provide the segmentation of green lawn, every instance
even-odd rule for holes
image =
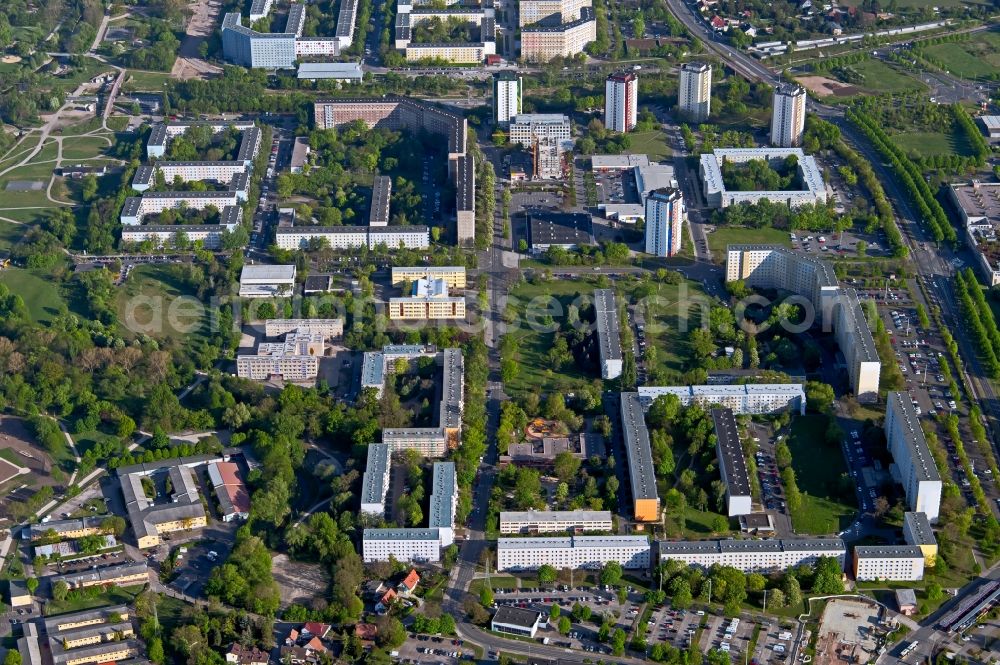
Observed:
[[[518,588],[517,578],[510,576],[491,575],[489,579],[490,587],[494,590],[502,589],[506,590]],[[471,582],[469,590],[472,594],[478,595],[485,585],[486,579],[476,579]]]
[[[719,537],[729,535],[730,531],[720,532],[714,531],[713,526],[713,522],[721,515],[710,511],[701,511],[688,505],[685,512],[685,522],[684,537],[692,539],[705,538],[711,536]]]
[[[702,303],[706,302],[704,292],[696,282],[687,281],[679,285],[663,284],[640,284],[631,290],[629,297],[636,305],[636,309],[642,313],[645,320],[645,332],[648,344],[657,350],[657,366],[679,380],[680,374],[686,367],[690,354],[687,332],[701,325]]]
[[[647,154],[652,161],[660,161],[672,155],[672,150],[667,146],[664,134],[660,129],[643,132],[637,132],[630,134],[631,143],[627,153],[632,154]]]
[[[72,434],[73,439],[81,456],[87,451],[91,449],[97,444],[109,439],[116,438],[111,435],[97,430],[80,434]]]
[[[1000,70],[1000,33],[996,31],[977,34],[967,41],[946,43],[928,46],[923,49],[936,62],[940,62],[949,73],[962,78],[973,79],[990,76]]]
[[[854,86],[860,90],[860,94],[890,95],[914,91],[926,91],[928,86],[895,66],[876,59],[870,59],[849,66],[864,77],[863,82],[855,83],[848,81],[841,82]],[[849,101],[854,97],[840,96],[829,96],[825,100],[840,102]],[[823,74],[836,80],[835,76],[831,73]]]
[[[21,296],[25,302],[33,321],[48,325],[61,313],[67,311],[67,304],[52,281],[26,270],[13,267],[9,267],[0,271],[0,282],[6,285],[12,292]]]
[[[27,229],[24,225],[34,225],[45,220],[51,208],[45,207],[14,210],[0,208],[0,217],[22,223],[23,225],[14,224],[0,220],[0,250],[9,249],[13,242],[18,241]]]
[[[848,472],[840,446],[825,444],[825,429],[828,421],[823,415],[797,416],[793,421],[788,444],[792,455],[792,464],[803,499],[801,509],[792,513],[793,530],[801,534],[830,534],[838,532],[849,525],[855,512],[854,506],[844,504],[835,493],[836,487],[842,475]]]
[[[957,154],[965,156],[971,154],[971,148],[966,137],[954,127],[949,132],[908,132],[894,135],[892,138],[896,145],[907,153],[916,153],[922,156],[945,155]]]
[[[708,235],[709,248],[715,255],[715,260],[720,260],[724,257],[727,245],[732,244],[759,243],[778,244],[790,247],[790,240],[788,231],[770,228],[753,229],[740,227],[716,227],[717,229]]]
[[[82,137],[68,138],[63,141],[63,160],[84,160],[103,156],[104,152],[111,147],[109,140],[96,136],[90,137]]]
[[[128,587],[115,587],[108,591],[91,598],[86,598],[74,600],[66,600],[61,602],[52,600],[46,602],[46,615],[50,616],[72,612],[81,611],[98,607],[126,603],[131,603],[144,587],[140,585]]]
[[[127,75],[126,86],[130,89],[138,90],[162,92],[164,88],[164,84],[171,79],[169,72],[156,72],[129,70]]]
[[[126,283],[118,292],[117,306],[122,326],[133,333],[143,332],[159,339],[171,338],[181,341],[190,341],[192,335],[204,335],[206,316],[197,317],[183,316],[173,320],[169,313],[172,303],[182,296],[191,297],[195,294],[186,290],[179,273],[184,267],[172,264],[137,266],[131,273]],[[185,305],[181,309],[193,309]]]
[[[3,221],[0,221],[0,252],[7,252],[15,243],[19,241],[23,234],[27,230],[24,226]],[[0,211],[0,217],[6,217],[13,218],[9,213]]]

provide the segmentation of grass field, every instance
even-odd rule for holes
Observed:
[[[130,89],[138,90],[162,92],[165,83],[170,80],[170,76],[169,72],[152,72],[146,71],[128,70],[128,75],[126,86]]]
[[[15,243],[19,241],[26,228],[20,225],[8,222],[0,221],[0,251],[8,251]],[[8,216],[8,212],[0,212],[0,217]]]
[[[789,232],[771,228],[754,229],[738,227],[716,227],[716,230],[708,235],[709,248],[715,255],[717,260],[722,258],[728,244],[757,243],[779,244],[785,246],[790,246]]]
[[[908,154],[912,152],[922,156],[945,155],[957,154],[962,156],[971,154],[971,147],[966,137],[953,127],[951,132],[908,132],[892,136],[893,142]]]
[[[697,283],[688,281],[678,285],[665,284],[639,285],[633,289],[629,296],[645,319],[647,343],[657,349],[657,365],[668,372],[678,374],[682,372],[690,355],[687,332],[696,328],[701,324],[701,315],[704,293]],[[655,289],[648,293],[651,286]]]
[[[664,134],[661,130],[654,130],[645,132],[635,132],[630,135],[631,141],[630,147],[628,151],[629,154],[645,154],[649,156],[651,160],[658,161],[666,158],[672,155],[672,150],[666,145],[666,138]]]
[[[862,62],[851,65],[851,68],[863,76],[863,83],[853,83],[847,80],[842,82],[854,86],[860,90],[862,94],[890,95],[916,91],[926,91],[928,86],[892,65],[876,59],[869,59]],[[837,102],[846,102],[855,98],[851,96],[834,96],[825,97],[826,101]],[[838,80],[833,74],[828,73],[823,75]]]
[[[67,303],[60,294],[57,287],[50,281],[29,271],[18,268],[11,267],[0,270],[0,283],[4,284],[14,293],[21,296],[25,302],[33,321],[44,324],[49,324],[62,312],[67,310]]]
[[[46,207],[38,208],[13,210],[7,209],[0,209],[0,217],[15,221],[29,226],[42,222],[47,216],[52,208]],[[9,248],[12,243],[20,239],[25,230],[24,226],[0,220],[0,249]]]
[[[110,605],[131,603],[144,587],[140,585],[127,587],[114,587],[109,591],[91,598],[60,601],[51,600],[46,602],[46,610],[48,615],[53,615],[79,611]]]
[[[111,147],[109,140],[96,136],[91,137],[82,137],[68,138],[63,141],[63,160],[83,160],[98,157],[103,155],[105,151]]]
[[[133,333],[144,332],[153,337],[162,339],[169,338],[181,341],[189,340],[191,335],[204,335],[205,317],[180,316],[175,321],[168,310],[179,297],[189,297],[194,295],[185,289],[179,274],[181,266],[169,264],[137,266],[130,275],[125,285],[119,291],[116,303],[120,319],[125,327]]]
[[[989,76],[1000,70],[1000,32],[979,33],[973,38],[966,41],[945,43],[925,47],[924,51],[936,61],[941,63],[948,72],[961,78],[972,79]]]
[[[825,430],[827,423],[825,416],[799,416],[793,421],[788,444],[792,455],[792,464],[803,499],[801,509],[792,513],[793,529],[800,534],[830,534],[838,532],[850,524],[856,508],[845,504],[833,492],[842,475],[848,472],[840,447],[825,444]]]

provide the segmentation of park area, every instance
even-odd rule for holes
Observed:
[[[952,155],[967,156],[973,154],[967,137],[962,134],[956,126],[943,128],[939,131],[918,131],[908,132],[892,135],[893,140],[906,154],[927,157],[938,155]]]
[[[822,76],[804,75],[796,77],[798,82],[815,94],[830,101],[848,101],[859,95],[895,95],[911,92],[923,91],[927,89],[925,85],[896,66],[877,59],[868,59],[861,62],[852,64],[839,70],[835,68]],[[852,80],[847,80],[845,76],[838,76],[838,72],[846,73],[850,71]]]
[[[921,54],[936,65],[940,66],[953,75],[967,79],[989,79],[996,76],[1000,68],[1000,32],[994,30],[977,34],[968,40],[929,45],[921,48]]]
[[[801,495],[801,506],[795,510],[789,502],[794,530],[799,534],[824,535],[836,533],[850,525],[857,507],[845,503],[842,497],[843,478],[849,473],[838,441],[830,444],[826,438],[828,418],[821,415],[798,416],[793,420],[788,445],[792,459],[792,466]],[[847,475],[847,490],[853,495],[853,483]]]

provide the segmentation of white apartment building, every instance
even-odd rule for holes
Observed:
[[[430,232],[428,226],[412,226],[387,226],[383,227],[351,226],[318,227],[304,226],[279,227],[276,231],[275,242],[279,248],[290,250],[306,249],[316,242],[325,242],[334,250],[347,250],[365,247],[372,249],[384,244],[389,250],[401,247],[409,249],[427,249],[430,245]]]
[[[804,297],[811,303],[816,320],[820,322],[824,331],[832,330],[846,361],[851,386],[860,401],[875,401],[877,395],[881,364],[867,323],[854,290],[840,287],[832,270],[824,261],[779,246],[763,245],[730,245],[727,251],[726,282],[742,280],[749,286],[757,288],[771,288],[791,292]]]
[[[493,84],[493,98],[494,120],[499,125],[508,125],[512,118],[522,112],[523,77],[513,72],[501,72],[494,77]]]
[[[880,546],[854,546],[854,576],[857,581],[918,581],[923,579],[925,564],[924,554],[919,547],[908,545],[884,545]]]
[[[440,561],[441,540],[439,529],[411,529],[365,529],[363,533],[362,554],[364,562],[386,561],[391,557],[399,561],[419,563]]]
[[[596,327],[598,338],[602,377],[606,380],[617,378],[623,372],[623,357],[620,339],[620,326],[616,301],[614,291],[610,289],[597,289],[594,293],[594,300]]]
[[[613,527],[612,515],[610,511],[505,511],[500,513],[499,530],[501,534],[527,534],[599,531],[611,531]]]
[[[659,396],[670,394],[677,396],[683,406],[698,404],[702,406],[718,405],[730,409],[737,414],[765,414],[788,410],[798,411],[800,415],[805,413],[806,402],[803,384],[740,384],[736,385],[651,386],[641,386],[637,388],[640,401],[644,409],[648,409],[649,405]]]
[[[846,563],[846,546],[841,538],[826,538],[824,539],[749,540],[657,541],[660,561],[679,560],[687,564],[707,569],[716,564],[733,567],[745,572],[766,572],[783,571],[796,566],[814,564],[822,557],[833,557],[843,570]]]
[[[260,129],[256,127],[252,121],[243,121],[210,120],[206,121],[182,121],[159,123],[152,126],[150,135],[147,141],[146,149],[148,158],[164,157],[168,142],[173,138],[184,134],[191,128],[196,126],[209,127],[214,134],[233,128],[244,133],[239,156],[244,160],[248,159],[251,163],[259,148],[261,139]]]
[[[608,131],[628,132],[635,128],[637,120],[637,100],[638,82],[637,75],[632,72],[613,73],[606,79],[604,123]]]
[[[433,467],[432,491],[429,506],[429,528],[439,530],[440,547],[447,547],[454,543],[455,515],[458,499],[458,489],[456,477],[456,470],[454,462],[436,462]]]
[[[497,572],[537,570],[542,565],[550,565],[558,569],[599,569],[611,561],[618,562],[624,569],[648,569],[650,562],[650,544],[646,536],[575,536],[551,538],[499,538],[497,546]]]
[[[596,40],[596,22],[593,11],[589,8],[582,8],[580,19],[557,26],[542,26],[522,27],[521,32],[521,56],[527,62],[546,62],[556,57],[570,57],[583,52],[587,45]]]
[[[680,189],[656,189],[645,199],[645,253],[663,257],[674,256],[681,250],[682,242],[684,207],[683,195]]]
[[[436,428],[389,428],[383,429],[382,440],[393,452],[404,450],[415,450],[425,457],[442,457],[447,453],[449,436],[444,427]]]
[[[777,147],[792,147],[801,145],[804,129],[807,95],[805,89],[797,85],[784,83],[779,85],[774,89],[771,131],[771,144]]]
[[[141,243],[150,241],[159,246],[165,246],[181,238],[189,242],[200,242],[205,249],[213,250],[221,247],[224,233],[235,231],[237,224],[184,225],[154,225],[128,226],[122,228],[122,242],[127,243]],[[233,208],[238,216],[239,208]]]
[[[239,297],[248,298],[268,298],[280,295],[290,295],[294,289],[296,270],[295,265],[273,265],[251,264],[243,266],[240,279]]]
[[[908,506],[912,511],[925,513],[928,521],[932,523],[937,521],[940,509],[942,481],[920,425],[909,394],[900,390],[887,393],[887,406],[884,427],[888,448],[893,458],[899,481],[904,488]]]
[[[385,503],[389,486],[391,466],[391,451],[387,445],[379,443],[371,443],[368,448],[366,467],[363,477],[360,512],[380,516],[385,514]]]
[[[514,116],[509,128],[509,141],[513,144],[519,144],[526,147],[530,147],[540,140],[559,142],[571,140],[571,125],[568,116],[561,114],[519,114]]]
[[[324,338],[337,338],[342,336],[344,323],[342,319],[267,319],[265,323],[265,336],[270,338],[280,336],[296,330],[307,330],[311,332],[322,334]]]
[[[203,210],[209,206],[213,206],[221,211],[226,207],[232,206],[237,207],[240,199],[235,191],[215,192],[172,191],[170,192],[147,192],[141,197],[130,197],[126,198],[120,217],[121,224],[125,226],[133,226],[141,224],[144,216],[182,207],[194,210]]]
[[[679,100],[678,106],[681,114],[693,122],[705,122],[709,117],[711,110],[711,99],[712,65],[702,62],[690,62],[682,65],[680,73]]]
[[[783,203],[791,207],[825,202],[827,198],[826,184],[814,157],[804,154],[800,148],[726,148],[703,154],[699,159],[699,168],[706,202],[709,207],[722,208],[741,203],[756,203],[764,199],[774,203]],[[727,190],[722,173],[722,164],[726,162],[745,163],[754,160],[765,160],[774,166],[791,156],[797,157],[797,173],[802,183],[802,189],[794,190]]]
[[[628,467],[630,488],[633,499],[633,516],[637,521],[651,522],[660,520],[660,501],[653,464],[649,434],[644,417],[644,410],[639,392],[627,392],[620,395],[621,420]]]
[[[142,192],[147,190],[155,184],[157,173],[161,174],[168,185],[173,183],[178,178],[183,182],[208,181],[228,184],[233,180],[234,176],[246,173],[248,169],[247,165],[241,161],[198,161],[166,162],[162,161],[149,165],[144,165],[137,168],[131,185],[132,189]]]
[[[750,514],[752,510],[751,482],[739,435],[738,427],[732,409],[716,408],[711,411],[716,437],[716,451],[721,479],[726,488],[726,497],[727,515],[731,517]]]
[[[519,0],[518,5],[519,28],[540,23],[547,25],[558,25],[575,21],[579,19],[583,10],[592,6],[591,0]]]

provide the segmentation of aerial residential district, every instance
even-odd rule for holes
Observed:
[[[994,0],[398,0],[2,0],[0,7],[0,653],[1,665],[458,665],[464,661],[508,665],[894,665],[1000,664],[1000,3]]]

